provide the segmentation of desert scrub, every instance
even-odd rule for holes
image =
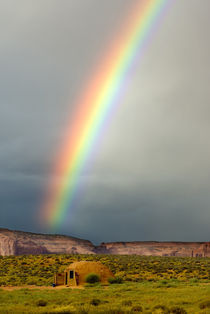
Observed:
[[[104,264],[114,273],[115,277],[119,277],[123,279],[123,281],[138,282],[143,282],[147,280],[156,282],[173,280],[192,283],[193,286],[196,281],[210,282],[210,258],[197,258],[163,257],[141,256],[135,256],[129,255],[125,256],[107,255],[62,255],[50,255],[6,256],[0,258],[0,286],[17,285],[35,285],[50,286],[53,281],[53,275],[57,272],[63,272],[66,267],[71,263],[75,261],[85,260],[90,261],[100,261]]]

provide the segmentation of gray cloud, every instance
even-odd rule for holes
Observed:
[[[107,125],[88,165],[85,169],[80,180],[81,188],[74,207],[59,232],[89,238],[96,242],[122,240],[173,240],[200,241],[209,240],[209,222],[210,218],[209,203],[210,172],[209,168],[210,152],[209,138],[210,130],[210,118],[209,65],[210,45],[208,33],[210,25],[209,15],[210,5],[209,0],[203,0],[202,5],[196,0],[179,0],[173,3],[160,22],[142,58],[136,62],[135,68],[130,75],[130,83],[124,96]],[[0,0],[0,175],[0,222],[1,226],[31,231],[46,231],[36,220],[47,183],[53,175],[50,171],[63,137],[63,131],[73,113],[76,99],[82,91],[96,64],[122,25],[131,5],[137,1],[117,0],[113,1],[79,0],[64,1],[54,0],[37,1],[29,0]]]

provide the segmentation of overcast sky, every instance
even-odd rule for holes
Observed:
[[[157,29],[143,55],[136,64],[126,93],[117,110],[106,128],[106,132],[97,147],[89,166],[80,178],[82,193],[74,209],[57,232],[89,239],[95,243],[110,241],[153,240],[160,241],[209,241],[210,209],[210,59],[210,0],[175,0],[160,21]],[[38,218],[43,197],[48,183],[53,176],[51,169],[67,124],[73,112],[75,101],[91,75],[96,62],[106,50],[116,31],[122,29],[133,4],[139,0],[0,0],[0,227],[37,232],[48,232],[40,223]]]

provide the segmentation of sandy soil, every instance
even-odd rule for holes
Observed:
[[[59,286],[55,287],[49,286],[41,286],[29,285],[25,286],[27,285],[23,286],[1,286],[0,289],[6,290],[9,291],[24,289],[29,289],[34,290],[32,289],[45,290],[51,290],[68,289],[84,289],[84,286],[74,286],[70,287],[64,286]]]

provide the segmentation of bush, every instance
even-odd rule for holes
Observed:
[[[143,310],[142,306],[138,305],[132,307],[132,312],[143,312]]]
[[[107,309],[103,310],[100,311],[101,314],[108,314],[106,313],[113,314],[122,314],[131,313],[129,312],[124,310],[119,307],[120,308],[116,308],[115,310],[115,308],[111,309],[113,308],[109,308],[107,311]]]
[[[67,309],[62,309],[61,307],[61,309],[53,311],[50,313],[59,314],[73,314],[73,312]]]
[[[44,300],[38,300],[36,304],[38,306],[46,306],[47,304],[48,303]]]
[[[127,306],[131,306],[132,305],[132,301],[130,300],[124,300],[122,303],[122,305]]]
[[[174,307],[170,309],[170,313],[179,314],[187,314],[186,310],[180,307]]]
[[[90,302],[91,305],[98,306],[101,302],[101,300],[99,299],[92,299]]]
[[[210,308],[210,300],[206,300],[208,301],[203,301],[205,302],[200,303],[199,308],[200,306],[200,309]]]
[[[168,283],[168,281],[166,280],[162,280],[160,281],[161,285],[167,285]]]
[[[96,283],[100,281],[100,279],[99,275],[98,275],[94,273],[91,273],[87,275],[85,279],[86,282],[92,284]]]
[[[123,281],[121,277],[113,277],[115,278],[111,277],[108,279],[108,282],[111,284],[121,284]]]
[[[166,314],[170,313],[169,309],[164,305],[156,305],[153,309],[153,310],[157,310],[162,311],[160,312]]]

